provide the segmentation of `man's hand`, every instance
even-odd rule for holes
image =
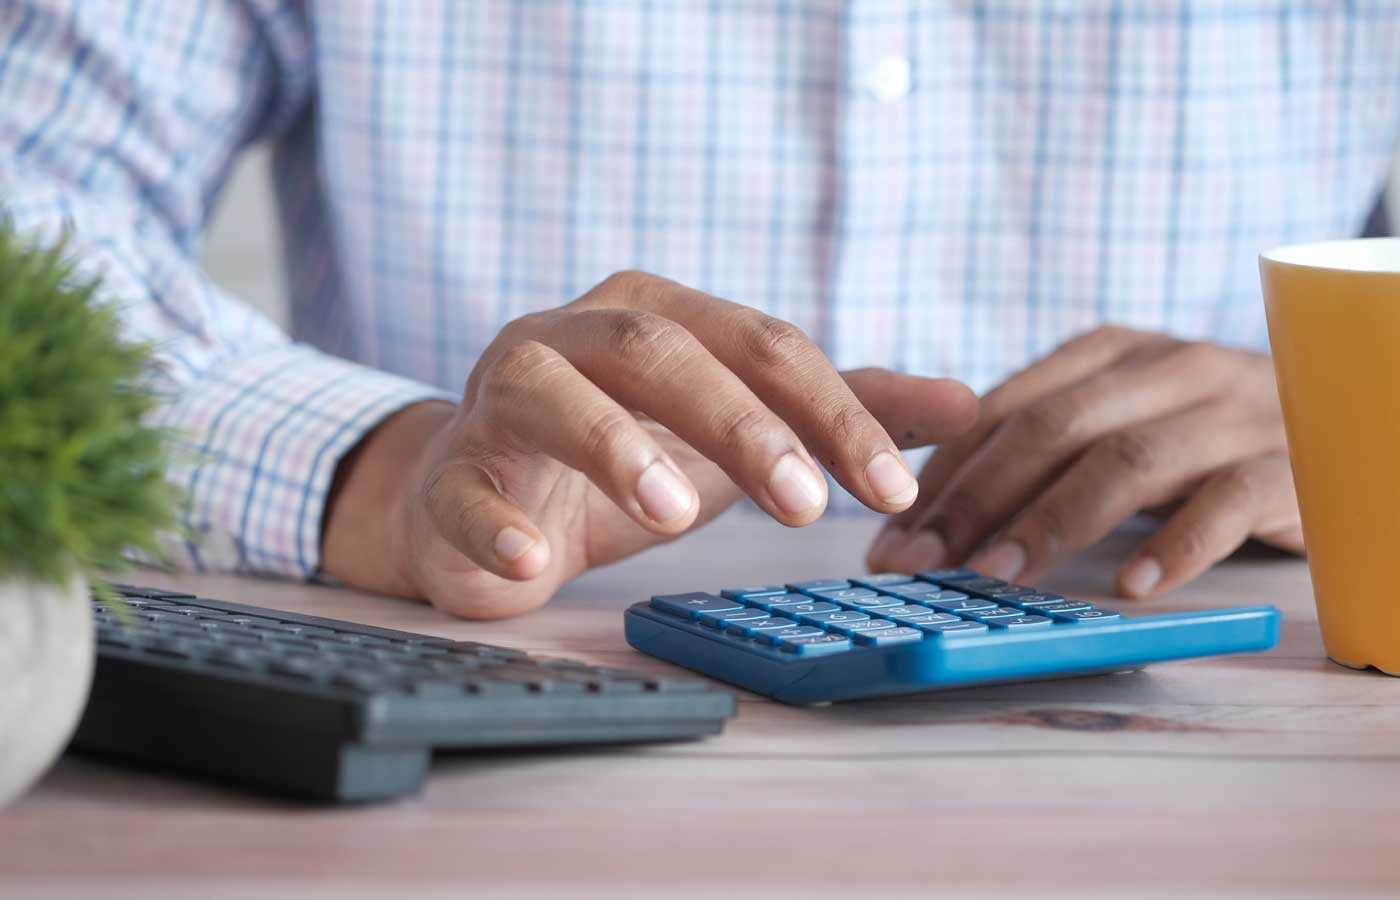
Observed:
[[[744,492],[786,526],[808,525],[823,512],[828,491],[818,461],[850,492],[877,512],[895,513],[910,507],[919,488],[897,448],[934,443],[967,429],[976,417],[976,399],[963,385],[869,369],[839,374],[799,328],[651,275],[622,272],[566,307],[524,317],[507,326],[477,362],[460,405],[430,402],[407,409],[378,427],[338,469],[325,527],[323,566],[328,574],[365,589],[422,597],[459,616],[487,618],[521,613],[545,603],[561,583],[585,570],[674,537],[715,516]]]
[[[1166,521],[1117,572],[1118,591],[1126,596],[1145,597],[1187,582],[1252,537],[1294,552],[1302,552],[1302,537],[1271,364],[1268,356],[1118,328],[1102,328],[1072,341],[1002,384],[984,398],[980,422],[964,436],[939,448],[921,475],[919,503],[897,516],[872,544],[868,561],[873,570],[914,570],[963,563],[997,577],[1032,581],[1139,511],[1161,512]]]

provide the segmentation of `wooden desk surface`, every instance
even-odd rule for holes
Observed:
[[[809,709],[788,708],[748,694],[724,735],[696,743],[594,751],[438,758],[423,795],[388,805],[343,809],[310,807],[81,758],[66,758],[28,798],[0,817],[0,895],[110,897],[280,895],[400,896],[413,891],[650,896],[661,886],[689,893],[847,895],[854,893],[1065,893],[1110,896],[1238,891],[1316,895],[1400,891],[1400,680],[1340,669],[1323,659],[1305,566],[1294,559],[1232,559],[1186,590],[1131,610],[1159,611],[1271,601],[1287,612],[1283,641],[1271,654],[1165,664],[1140,673],[990,688]],[[633,667],[663,667],[625,646],[619,621],[624,606],[651,593],[858,571],[872,520],[832,519],[795,533],[740,511],[683,541],[577,581],[538,614],[488,625],[455,621],[417,604],[316,587],[219,577],[148,576],[145,581],[230,599]],[[1045,586],[1088,598],[1103,596],[1126,536],[1120,535]]]

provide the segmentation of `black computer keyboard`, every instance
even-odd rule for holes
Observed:
[[[735,708],[733,695],[695,679],[592,666],[566,659],[533,657],[513,649],[376,628],[154,589],[118,585],[126,610],[93,599],[99,653],[92,694],[74,741],[77,748],[118,754],[144,762],[251,783],[281,792],[324,801],[363,801],[411,793],[420,788],[433,748],[488,748],[674,740],[717,733]]]

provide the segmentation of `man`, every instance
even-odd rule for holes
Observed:
[[[786,525],[811,523],[828,503],[823,468],[864,505],[892,517],[868,558],[875,569],[970,564],[997,575],[1032,580],[1142,509],[1163,515],[1163,525],[1118,571],[1121,592],[1142,597],[1182,584],[1251,536],[1299,552],[1301,540],[1257,295],[1255,253],[1275,243],[1358,233],[1400,133],[1400,13],[1393,4],[1239,0],[1180,2],[563,2],[384,0],[14,0],[0,9],[0,201],[19,226],[50,237],[67,230],[70,250],[123,308],[131,335],[157,344],[167,423],[191,442],[177,479],[190,495],[191,565],[334,578],[362,588],[422,597],[460,616],[505,616],[538,606],[572,575],[688,531],[744,494]],[[274,141],[296,343],[208,281],[194,263],[201,227],[239,150]],[[943,442],[916,480],[898,449]],[[877,368],[957,377],[984,395],[979,406],[960,384]]]

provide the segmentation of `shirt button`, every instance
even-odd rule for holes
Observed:
[[[873,97],[882,102],[888,103],[896,101],[906,96],[911,89],[911,67],[908,59],[901,56],[890,56],[884,58],[869,71],[864,80],[864,85]]]

